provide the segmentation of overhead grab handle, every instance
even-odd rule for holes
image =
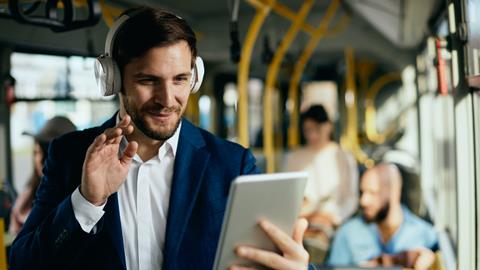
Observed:
[[[90,26],[97,24],[101,16],[101,8],[98,0],[88,0],[86,1],[88,12],[87,18],[83,20],[75,20],[75,6],[72,0],[48,0],[45,4],[45,17],[30,15],[40,6],[39,2],[35,2],[28,8],[24,9],[25,4],[18,0],[9,0],[8,7],[10,17],[20,23],[51,28],[50,29],[55,32],[64,32]],[[60,16],[60,9],[63,10],[63,16]],[[62,8],[59,7],[61,3]]]

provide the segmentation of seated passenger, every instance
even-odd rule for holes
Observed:
[[[402,179],[399,170],[395,165],[387,164],[380,164],[365,172],[361,180],[360,187],[361,191],[360,204],[362,214],[351,219],[339,228],[332,243],[328,262],[330,266],[391,266],[396,265],[418,269],[429,269],[433,263],[436,255],[431,251],[437,248],[437,237],[434,228],[428,223],[416,216],[400,203]]]
[[[287,157],[287,171],[306,171],[310,174],[305,191],[305,199],[301,215],[307,218],[312,227],[319,225],[329,228],[333,228],[339,225],[347,218],[352,215],[357,208],[358,204],[358,188],[357,179],[358,175],[356,163],[353,157],[348,153],[341,149],[337,143],[331,140],[331,136],[333,125],[329,119],[327,112],[322,105],[314,105],[301,115],[304,136],[306,140],[306,147],[291,152]]]
[[[24,190],[19,195],[14,203],[10,217],[9,232],[14,235],[18,234],[26,220],[32,208],[35,194],[41,178],[44,175],[42,171],[44,162],[47,155],[49,143],[54,138],[69,132],[75,131],[76,129],[75,125],[67,118],[62,116],[56,116],[47,121],[42,128],[37,134],[33,134],[26,132],[23,134],[32,136],[35,139],[33,156],[34,162],[34,166],[32,174],[28,183]]]

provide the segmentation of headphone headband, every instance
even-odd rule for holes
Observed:
[[[117,36],[121,28],[127,20],[131,18],[136,16],[141,11],[139,10],[133,10],[129,12],[127,12],[119,17],[118,19],[114,21],[114,23],[111,28],[110,28],[106,38],[105,49],[105,55],[112,56],[113,52],[114,41],[116,40],[116,36]]]

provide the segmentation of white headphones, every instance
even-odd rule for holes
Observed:
[[[110,96],[120,92],[122,82],[120,69],[115,61],[112,57],[113,47],[115,38],[123,24],[129,19],[135,16],[137,12],[134,12],[130,14],[125,14],[115,21],[112,27],[109,31],[107,35],[105,47],[105,53],[96,58],[94,68],[96,80],[102,96]],[[198,91],[202,83],[205,70],[203,61],[201,57],[197,56],[195,60],[195,63],[192,69],[190,83],[191,93],[194,93]]]

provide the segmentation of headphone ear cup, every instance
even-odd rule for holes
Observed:
[[[102,96],[110,96],[120,92],[121,86],[121,75],[117,64],[111,57],[102,55],[96,59],[94,67],[95,75],[98,87]]]
[[[191,93],[195,93],[200,89],[203,79],[205,71],[204,65],[203,61],[201,57],[197,56],[195,62],[194,69],[193,67],[192,74],[193,78],[192,79],[193,83],[191,89]]]
[[[112,58],[112,62],[113,74],[112,72],[113,79],[112,92],[113,94],[117,94],[121,92],[122,84],[122,78],[121,74],[120,69],[116,62]]]

